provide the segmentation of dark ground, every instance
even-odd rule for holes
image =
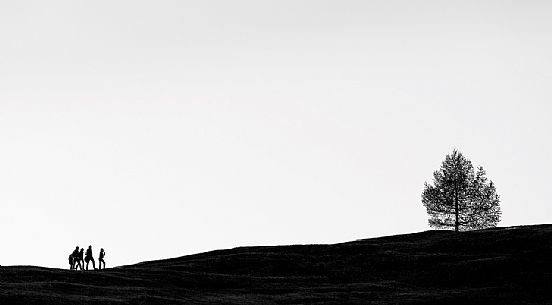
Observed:
[[[309,245],[266,247],[248,247],[216,251],[166,260],[148,262],[106,270],[85,272],[24,266],[0,267],[0,304],[449,304],[552,304],[552,225],[539,225],[458,233],[447,231],[433,231],[363,240],[333,245]]]

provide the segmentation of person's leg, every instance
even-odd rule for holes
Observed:
[[[95,263],[95,261],[92,257],[91,260],[93,265],[93,269],[96,270]]]

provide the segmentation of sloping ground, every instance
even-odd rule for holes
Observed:
[[[93,272],[81,272],[33,267],[4,267],[0,269],[0,304],[306,304],[548,304],[552,304],[552,225],[541,225],[457,233],[449,231],[433,231],[363,240],[333,245],[309,245],[266,247],[248,247],[217,251]]]

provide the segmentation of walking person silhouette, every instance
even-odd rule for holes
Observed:
[[[73,252],[72,254],[71,252],[68,258],[69,263],[70,267],[70,270],[73,270],[74,264]]]
[[[71,256],[72,256],[73,260],[73,270],[77,270],[77,267],[80,267],[81,270],[83,270],[83,265],[81,265],[79,258],[81,251],[80,253],[79,248],[77,245],[76,247]]]
[[[86,270],[88,270],[89,262],[92,261],[93,266],[94,270],[96,270],[94,258],[93,257],[91,245],[87,249],[85,258],[86,264]]]
[[[98,269],[102,270],[102,262],[103,264],[103,269],[105,269],[105,263],[104,259],[105,255],[105,252],[103,248],[101,248],[99,255],[99,265]]]
[[[84,248],[81,248],[78,254],[77,261],[79,265],[80,267],[81,265],[81,270],[84,270],[84,258],[83,260],[84,254]]]

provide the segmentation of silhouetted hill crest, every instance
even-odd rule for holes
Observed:
[[[23,304],[71,304],[75,302],[86,304],[210,304],[214,303],[239,304],[410,304],[552,304],[552,225],[536,225],[465,232],[431,231],[359,240],[331,245],[306,245],[243,247],[214,251],[114,268],[99,272],[83,272],[33,267],[2,267],[0,301]]]

